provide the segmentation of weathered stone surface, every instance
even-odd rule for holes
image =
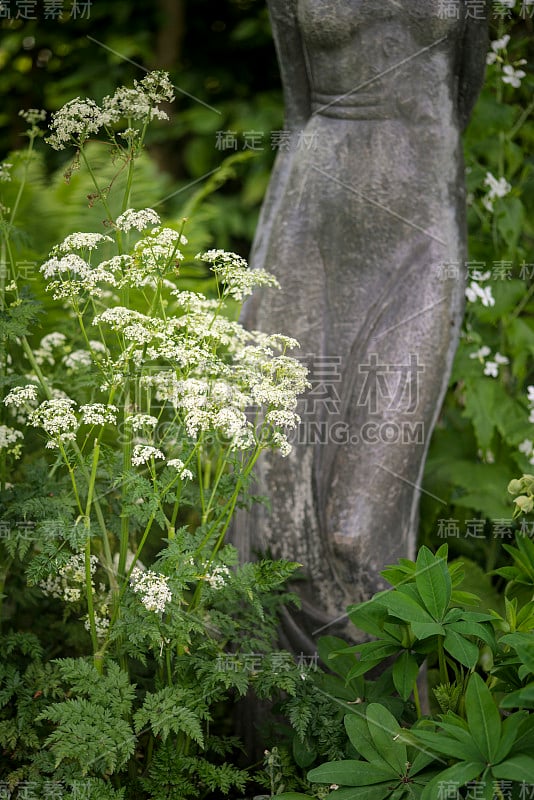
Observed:
[[[285,643],[297,651],[313,652],[315,634],[340,632],[331,622],[343,615],[347,605],[366,598],[383,586],[378,571],[401,556],[414,557],[420,484],[429,441],[444,395],[462,318],[466,253],[464,177],[460,136],[482,82],[487,44],[486,20],[471,19],[467,2],[458,3],[458,19],[440,19],[440,1],[425,0],[270,0],[269,5],[286,101],[287,127],[295,133],[291,148],[278,154],[253,248],[252,265],[276,273],[283,291],[268,290],[256,296],[245,309],[246,325],[269,332],[279,331],[295,337],[311,370],[312,390],[299,406],[303,422],[290,456],[266,455],[259,467],[259,492],[271,497],[272,511],[260,507],[238,517],[233,535],[245,559],[258,550],[302,563],[305,580],[297,584],[304,610],[285,619]]]

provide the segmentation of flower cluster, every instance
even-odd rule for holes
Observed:
[[[11,405],[17,408],[29,404],[37,400],[37,387],[32,384],[26,384],[28,385],[15,387],[6,395],[3,402],[7,406]]]
[[[254,287],[265,286],[280,288],[277,279],[272,275],[263,270],[249,270],[247,262],[237,254],[220,250],[211,250],[197,255],[198,259],[211,264],[211,268],[220,283],[224,286],[223,295],[240,301],[252,293]]]
[[[21,449],[21,444],[19,440],[23,439],[23,435],[21,431],[18,430],[5,425],[0,425],[0,450],[4,450],[9,454],[13,455],[16,458],[20,457]]]
[[[230,575],[230,571],[229,568],[223,565],[219,565],[214,567],[212,571],[205,576],[205,580],[213,589],[217,590],[222,588],[226,585],[227,579]]]
[[[149,462],[153,459],[165,459],[165,454],[159,449],[151,445],[143,444],[138,444],[134,446],[131,460],[132,466],[138,466],[143,465]]]
[[[65,564],[58,569],[58,574],[54,576],[49,576],[46,581],[39,582],[39,586],[45,594],[72,603],[80,601],[84,591],[86,578],[85,571],[85,556],[82,554],[73,554]],[[94,575],[98,566],[98,558],[94,555],[90,555],[90,566],[91,576],[95,576]],[[91,584],[94,589],[93,580]]]
[[[11,172],[12,164],[8,162],[2,162],[0,165],[0,182],[8,182],[12,180],[11,176]]]
[[[154,612],[164,612],[166,604],[172,601],[172,593],[168,586],[167,579],[163,574],[154,572],[150,570],[142,571],[139,567],[134,567],[130,577],[130,585],[135,593],[141,595],[141,601],[147,610]]]
[[[113,405],[105,405],[101,403],[95,403],[81,406],[79,410],[82,416],[82,422],[86,424],[102,426],[106,424],[115,424],[117,420],[118,408]]]
[[[77,97],[67,103],[53,115],[50,125],[51,133],[47,141],[55,150],[61,150],[70,144],[80,148],[92,134],[97,134],[102,127],[108,128],[126,119],[129,126],[133,120],[143,124],[155,118],[168,119],[167,114],[158,107],[159,102],[171,102],[174,98],[173,88],[167,73],[155,70],[140,81],[134,81],[134,88],[119,87],[113,95],[104,97],[100,107],[91,99]]]
[[[103,281],[115,287],[116,283],[115,276],[101,265],[93,267],[85,260],[75,253],[68,253],[61,257],[53,256],[41,266],[40,270],[46,279],[55,278],[46,288],[53,293],[53,299],[76,298],[85,291],[94,296],[102,296],[102,289],[97,285]]]
[[[494,202],[497,198],[501,198],[507,195],[511,190],[511,184],[503,177],[497,179],[491,172],[487,172],[484,181],[484,185],[489,187],[489,191],[482,200],[482,204],[488,211],[492,213],[494,209],[493,206]]]
[[[484,374],[494,378],[498,377],[499,371],[499,367],[503,365],[509,364],[509,359],[498,352],[495,353],[492,360],[486,360],[491,354],[491,348],[484,346],[477,351],[470,354],[470,358],[473,359],[477,358],[480,362],[484,364]]]
[[[159,226],[161,221],[158,214],[152,208],[147,208],[136,211],[136,210],[129,208],[116,219],[115,224],[118,229],[125,232],[129,232],[132,228],[138,231],[142,231],[154,226]]]
[[[479,298],[481,301],[483,306],[488,307],[495,305],[495,300],[490,286],[481,286],[482,283],[488,280],[491,276],[491,272],[488,271],[483,273],[475,270],[472,274],[472,279],[465,291],[465,294],[469,302],[476,302]]]
[[[43,401],[38,407],[30,413],[29,421],[32,426],[43,428],[50,438],[46,444],[46,448],[57,448],[65,442],[75,440],[78,423],[77,419],[71,408],[76,405],[74,400],[67,398],[58,398]]]
[[[486,58],[486,63],[489,65],[497,63],[502,65],[502,74],[501,78],[502,82],[516,88],[520,87],[522,79],[526,77],[526,73],[521,69],[515,69],[527,63],[525,59],[521,59],[513,64],[503,64],[504,58],[503,52],[505,55],[511,36],[507,34],[502,37],[490,43],[490,50]]]

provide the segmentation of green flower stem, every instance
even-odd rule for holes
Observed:
[[[130,382],[128,377],[125,382],[123,406],[123,418],[125,439],[123,443],[123,475],[126,476],[131,469],[132,447],[132,429],[127,417],[131,414],[130,401]],[[125,570],[126,561],[129,542],[129,519],[125,512],[124,508],[126,503],[126,490],[127,492],[126,479],[122,483],[121,521],[118,574],[122,576]]]
[[[114,222],[113,216],[101,189],[88,159],[87,159],[83,145],[80,145],[79,152],[97,192],[98,197],[101,201],[111,223]],[[120,230],[117,234],[119,248],[122,243],[121,236],[120,236]]]
[[[22,179],[20,183],[17,195],[11,213],[9,224],[13,225],[26,184],[31,157],[33,152],[33,147],[36,134],[29,134],[29,139],[30,139],[27,151],[26,156]]]
[[[94,660],[94,666],[101,675],[103,671],[103,660],[98,653],[98,643],[95,619],[93,599],[93,593],[91,569],[91,548],[90,525],[90,517],[94,491],[100,448],[98,440],[95,440],[91,473],[88,489],[84,520],[86,531],[85,556],[85,569],[86,593],[90,631],[93,648]]]
[[[421,708],[419,692],[417,682],[417,677],[414,682],[413,689],[413,693],[415,708],[416,706],[417,719],[421,719],[422,715]]]
[[[448,683],[448,675],[445,658],[442,638],[438,636],[438,657],[440,676],[440,681],[443,683]]]
[[[104,552],[106,559],[112,592],[116,592],[116,584],[112,576],[112,558],[107,529],[104,516],[99,501],[95,497],[94,502],[95,512],[102,534]],[[47,382],[35,358],[26,336],[22,336],[21,341],[24,352],[30,363],[38,379],[43,392],[48,400],[52,399],[52,394]],[[72,446],[78,458],[79,466],[82,473],[89,483],[90,478],[84,463],[82,454],[77,443],[73,441]]]

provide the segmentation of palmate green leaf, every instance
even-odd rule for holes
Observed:
[[[395,687],[402,699],[406,701],[410,696],[419,671],[419,666],[416,659],[412,654],[405,650],[400,655],[396,660],[393,666],[392,676]]]
[[[518,781],[523,781],[530,784],[534,784],[534,757],[524,754],[519,754],[492,767],[492,772],[495,777],[499,779]]]
[[[329,762],[313,769],[307,773],[307,779],[313,782],[330,784],[335,783],[344,786],[368,786],[397,778],[397,773],[392,769],[387,770],[379,765],[362,761],[352,760],[342,760]]]
[[[432,636],[440,635],[444,636],[446,631],[440,623],[435,622],[427,623],[411,622],[411,629],[416,638],[421,641]]]
[[[345,727],[350,741],[360,755],[368,761],[381,765],[386,770],[391,767],[378,750],[372,737],[364,713],[356,713],[346,715],[344,719]]]
[[[515,708],[525,708],[534,709],[534,682],[528,683],[528,685],[506,695],[500,703],[500,707],[507,710]]]
[[[495,763],[499,763],[507,757],[510,752],[519,733],[519,726],[522,721],[527,718],[527,711],[520,711],[506,718],[502,723],[502,727],[501,738],[495,756]]]
[[[497,751],[501,737],[501,718],[490,691],[482,679],[477,673],[473,673],[470,678],[465,696],[465,709],[470,732],[473,738],[487,762],[492,762]]]
[[[423,791],[421,796],[421,800],[436,800],[440,782],[443,786],[446,783],[455,784],[458,788],[463,786],[470,781],[478,777],[484,770],[486,765],[482,762],[462,762],[440,772],[429,782]]]
[[[398,776],[406,774],[407,752],[405,743],[399,738],[401,729],[397,721],[385,707],[378,703],[372,703],[367,707],[366,717],[369,730],[375,746],[382,759],[388,763]]]
[[[412,597],[407,594],[403,589],[396,589],[380,597],[379,603],[388,609],[389,614],[400,619],[408,622],[433,623],[434,621],[430,614]]]
[[[428,612],[437,622],[442,619],[449,605],[452,589],[452,582],[447,566],[446,558],[436,558],[427,547],[422,546],[419,551],[416,563],[417,570],[415,576],[416,586]]]
[[[376,785],[366,786],[361,786],[356,789],[354,787],[346,788],[340,788],[331,793],[332,800],[384,800],[385,797],[390,800],[391,794],[391,780]]]
[[[447,628],[447,632],[443,643],[445,650],[463,665],[469,668],[474,668],[477,662],[479,655],[479,650],[477,646],[465,638],[460,634]]]
[[[355,658],[353,654],[341,652],[346,648],[346,643],[344,640],[334,636],[326,636],[319,639],[317,645],[318,652],[321,659],[327,668],[344,679],[348,673],[355,665]]]
[[[443,756],[463,761],[467,758],[473,761],[481,760],[481,755],[472,742],[466,746],[465,742],[461,742],[455,737],[448,735],[443,731],[414,730],[413,733],[418,741],[422,743],[425,747]]]

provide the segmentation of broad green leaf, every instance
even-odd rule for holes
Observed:
[[[470,732],[473,738],[487,762],[492,762],[497,751],[501,737],[501,721],[499,712],[489,689],[478,674],[474,673],[470,677],[465,696],[465,709]]]
[[[419,671],[419,666],[414,656],[405,650],[401,654],[396,660],[393,666],[392,676],[395,687],[402,699],[406,701],[409,698]]]
[[[390,800],[391,786],[391,779],[376,785],[364,786],[359,786],[356,791],[353,787],[347,788],[340,788],[336,790],[331,794],[332,800],[357,800],[383,800],[386,798]]]
[[[432,623],[434,621],[428,612],[412,598],[399,589],[397,589],[388,593],[380,599],[380,603],[385,607],[391,615],[403,620],[410,622]]]
[[[407,752],[405,744],[399,740],[400,727],[397,721],[385,707],[377,703],[371,703],[367,709],[366,716],[370,734],[380,755],[395,771],[400,777],[406,773]]]
[[[341,652],[346,646],[346,642],[338,637],[330,636],[326,636],[319,639],[317,645],[318,652],[321,659],[328,669],[344,678],[349,671],[355,664],[355,659],[353,655]]]
[[[501,708],[506,709],[518,708],[518,707],[534,709],[534,681],[526,686],[507,695],[503,699],[500,704]]]
[[[359,677],[372,669],[377,666],[381,663],[382,659],[374,659],[374,660],[359,662],[356,665],[348,674],[346,680],[349,681]]]
[[[426,748],[429,748],[442,756],[445,756],[463,761],[467,758],[477,761],[481,758],[480,754],[473,744],[469,747],[456,739],[441,732],[417,730],[413,732],[418,740],[424,744]]]
[[[377,659],[383,660],[398,652],[400,648],[398,643],[393,643],[386,641],[381,640],[364,643],[355,647],[355,652],[360,652],[360,661],[376,660]]]
[[[435,622],[427,623],[412,622],[410,623],[413,633],[417,639],[421,641],[432,636],[440,635],[444,636],[446,631],[440,623]]]
[[[279,800],[313,800],[313,797],[310,795],[294,792],[285,792],[275,797]]]
[[[476,665],[479,655],[479,650],[477,646],[453,630],[447,629],[447,633],[444,642],[444,646],[445,650],[464,666],[472,668]]]
[[[359,754],[368,761],[380,764],[385,769],[389,769],[390,765],[382,757],[376,747],[368,726],[367,721],[363,713],[355,713],[353,714],[347,714],[344,719],[345,726],[349,739],[351,743]]]
[[[418,749],[417,754],[413,760],[411,764],[410,774],[414,776],[423,770],[431,764],[436,762],[436,757],[431,753]]]
[[[460,620],[460,621],[452,623],[447,627],[447,631],[452,630],[464,636],[470,635],[481,639],[494,649],[496,648],[495,636],[492,629],[490,627],[486,627],[481,623],[469,620]]]
[[[493,774],[496,778],[501,779],[517,781],[523,781],[534,785],[534,757],[524,754],[519,754],[496,765],[492,769]]]
[[[446,560],[442,558],[436,558],[427,547],[422,546],[418,554],[416,564],[417,569],[415,579],[417,588],[427,610],[436,621],[441,621],[448,607],[451,595],[452,585]]]
[[[510,752],[518,734],[519,723],[526,718],[527,712],[518,712],[506,718],[502,723],[502,729],[501,738],[495,756],[495,763],[501,762]]]
[[[421,796],[421,800],[437,800],[439,784],[443,784],[448,783],[455,784],[459,787],[476,778],[482,773],[486,765],[482,762],[462,762],[442,771],[426,786]]]
[[[345,786],[366,786],[390,780],[397,777],[396,772],[392,769],[387,770],[375,764],[354,760],[342,760],[329,762],[313,769],[306,774],[309,781],[320,783],[335,783]]]

